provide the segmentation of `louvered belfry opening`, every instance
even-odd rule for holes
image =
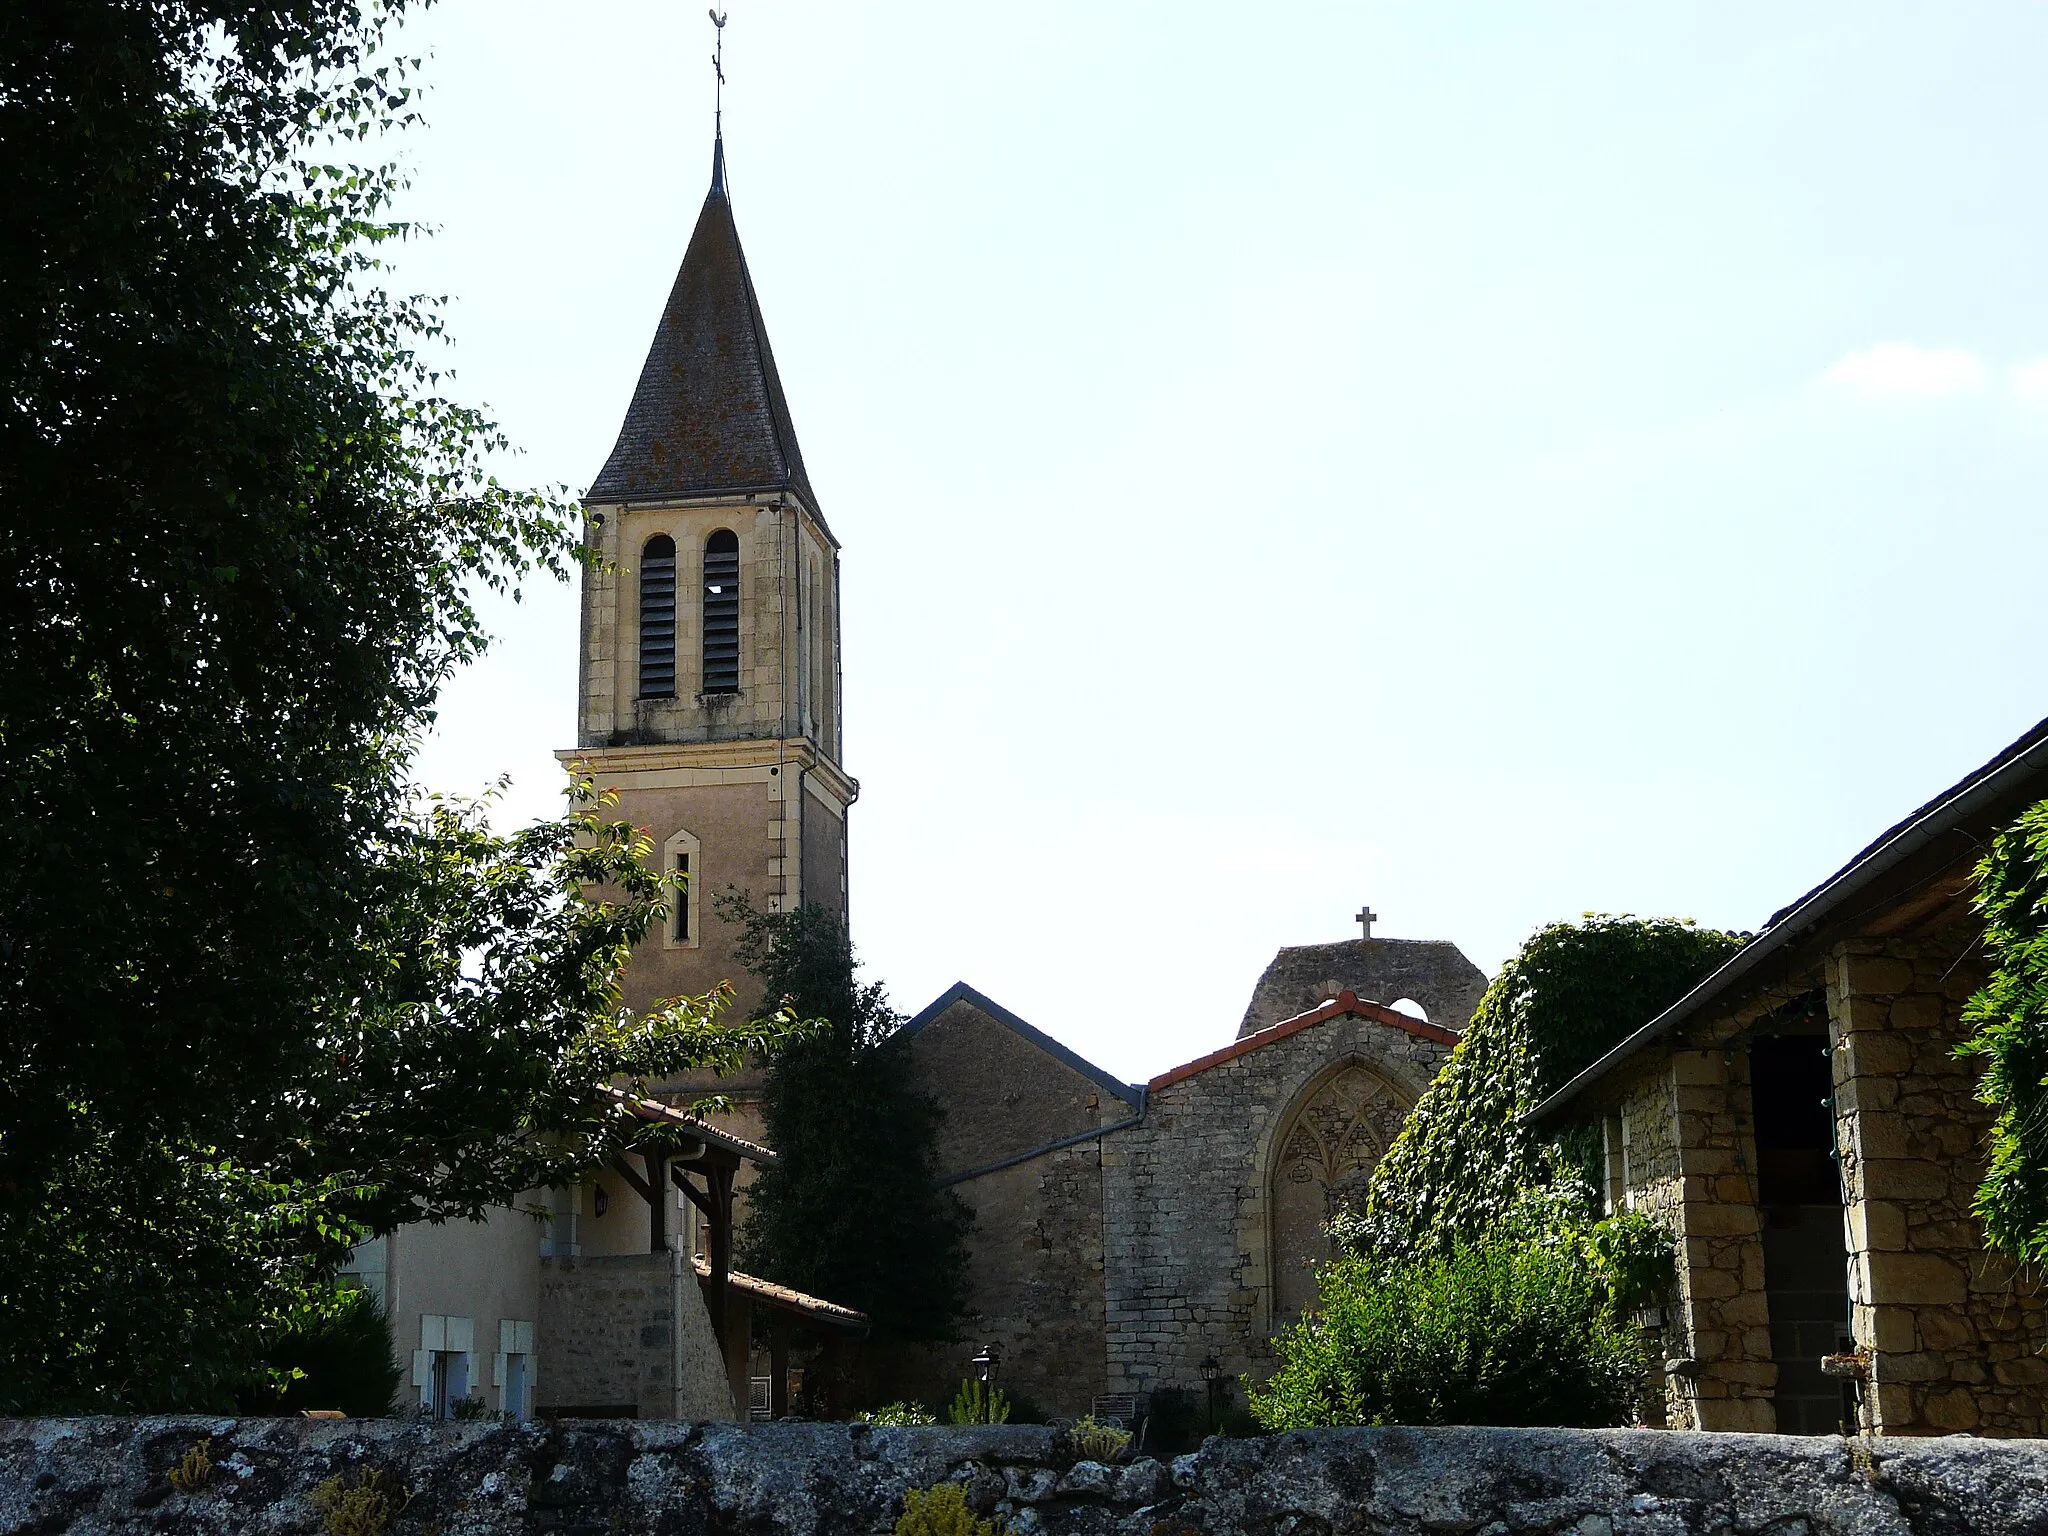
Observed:
[[[648,540],[642,551],[640,573],[639,638],[639,693],[642,698],[672,698],[675,694],[676,583],[676,545],[669,535],[658,535]]]
[[[739,692],[739,544],[736,534],[728,529],[712,532],[705,545],[703,576],[703,692],[707,694],[730,694]]]

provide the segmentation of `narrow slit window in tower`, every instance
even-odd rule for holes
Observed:
[[[648,540],[642,551],[640,575],[639,640],[639,691],[641,698],[672,698],[675,693],[676,547],[669,535],[658,535]]]
[[[705,544],[703,575],[703,693],[728,694],[739,692],[739,548],[737,535],[728,529],[712,533]]]

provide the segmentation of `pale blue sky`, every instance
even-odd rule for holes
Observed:
[[[1388,936],[1451,938],[1490,971],[1540,922],[1605,909],[1754,927],[1894,820],[2047,713],[2048,297],[2041,168],[2048,143],[2048,10],[2026,5],[891,5],[730,0],[726,129],[735,209],[815,486],[844,548],[848,766],[862,781],[852,843],[855,940],[906,1012],[963,978],[1115,1072],[1149,1074],[1225,1042],[1276,946],[1345,938],[1364,899]],[[700,5],[448,0],[409,33],[434,53],[408,211],[442,232],[406,257],[410,282],[452,296],[461,393],[488,402],[527,451],[515,472],[583,489],[610,446],[709,175],[711,29]],[[566,588],[494,612],[504,639],[452,692],[421,771],[436,787],[471,790],[509,771],[515,812],[553,809],[556,747],[573,744],[575,602]]]

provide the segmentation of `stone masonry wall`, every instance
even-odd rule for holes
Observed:
[[[937,1147],[940,1172],[975,1217],[968,1243],[969,1319],[957,1344],[905,1352],[900,1360],[878,1362],[892,1380],[891,1394],[944,1403],[970,1371],[967,1362],[985,1342],[1001,1347],[1003,1381],[1051,1414],[1081,1415],[1105,1388],[1101,1141],[1091,1137],[967,1179],[960,1176],[1133,1116],[1136,1107],[963,998],[909,1038],[914,1081],[946,1108]]]
[[[1855,941],[1838,947],[1828,965],[1829,1008],[1834,1030],[1838,1137],[1849,1200],[1850,1285],[1855,1338],[1870,1359],[1870,1385],[1864,1395],[1865,1428],[1888,1434],[1937,1434],[1958,1431],[2027,1436],[2048,1433],[2048,1319],[2038,1281],[1986,1250],[1971,1205],[1984,1172],[1983,1148],[1993,1112],[1975,1099],[1976,1066],[1953,1055],[1964,1034],[1961,1006],[1985,978],[1973,924],[1930,939]]]
[[[1103,1152],[1109,1391],[1145,1392],[1169,1387],[1201,1395],[1203,1357],[1216,1356],[1226,1378],[1270,1371],[1273,1295],[1270,1193],[1275,1156],[1296,1102],[1345,1061],[1356,1060],[1412,1105],[1446,1058],[1450,1048],[1380,1021],[1345,1013],[1177,1080],[1154,1082],[1143,1124],[1106,1140]]]
[[[2048,1443],[1963,1440],[1871,1442],[1633,1431],[1355,1429],[1210,1441],[1194,1456],[1113,1466],[1076,1460],[1066,1436],[1045,1429],[905,1430],[786,1423],[770,1426],[603,1423],[504,1426],[186,1418],[0,1422],[0,1536],[169,1532],[182,1536],[316,1536],[324,1527],[313,1493],[378,1475],[395,1494],[389,1536],[508,1536],[557,1531],[565,1536],[881,1536],[891,1530],[907,1490],[951,1481],[1016,1536],[1509,1536],[2035,1536],[2048,1527]],[[170,1471],[203,1444],[211,1475],[184,1491],[170,1484]]]
[[[632,1407],[644,1419],[670,1419],[675,1414],[671,1333],[673,1285],[669,1255],[640,1254],[542,1260],[540,1336],[548,1352],[539,1363],[541,1407],[561,1410]],[[685,1280],[683,1328],[685,1417],[727,1420],[736,1416],[725,1369],[697,1280],[692,1275]]]
[[[1461,1032],[1476,1009],[1489,979],[1450,941],[1359,939],[1323,944],[1280,948],[1257,982],[1238,1031],[1239,1039],[1308,1011],[1348,988],[1359,997],[1388,1005],[1407,997],[1424,1007],[1432,1023]]]

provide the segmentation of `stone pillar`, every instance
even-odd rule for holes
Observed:
[[[1675,1213],[1679,1256],[1679,1284],[1697,1373],[1680,1381],[1674,1421],[1684,1428],[1769,1433],[1777,1429],[1772,1394],[1778,1380],[1770,1340],[1745,1055],[1716,1047],[1672,1052],[1669,1086],[1675,1113],[1680,1196]]]
[[[1982,1148],[1991,1113],[1974,1099],[1975,1069],[1953,1056],[1965,1033],[1960,1008],[1983,978],[1965,931],[1933,941],[1855,940],[1838,945],[1828,961],[1828,1000],[1834,1044],[1838,1146],[1843,1159],[1853,1332],[1870,1365],[1862,1412],[1870,1433],[2041,1435],[2048,1426],[2041,1389],[2047,1381],[2041,1296],[2010,1264],[1986,1252],[1971,1206],[1983,1172]]]

